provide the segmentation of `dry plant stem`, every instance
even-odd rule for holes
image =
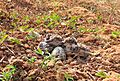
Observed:
[[[9,48],[9,47],[4,44],[3,45],[14,55],[15,55],[14,51]]]
[[[87,73],[93,81],[95,81],[95,79],[88,71]]]
[[[3,60],[4,60],[5,56],[3,57],[2,58],[0,61],[1,64]]]

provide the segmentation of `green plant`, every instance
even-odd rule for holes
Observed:
[[[25,26],[20,26],[19,29],[22,33],[23,32],[27,31],[27,30],[29,27],[29,25],[23,25]]]
[[[0,80],[4,81],[8,81],[13,77],[11,76],[15,73],[16,69],[15,66],[9,65],[7,65],[6,68],[10,70],[6,71],[3,71],[2,74],[2,78],[0,78]]]
[[[50,16],[50,20],[55,22],[60,20],[60,16],[58,14],[54,13],[53,12]]]
[[[70,74],[66,73],[64,73],[65,80],[63,81],[74,81],[74,79]]]
[[[27,15],[22,18],[27,22],[30,21],[30,17]]]
[[[100,15],[98,15],[97,18],[99,21],[102,21],[103,17]]]
[[[36,57],[33,57],[27,60],[29,61],[27,62],[32,63],[36,61]]]
[[[76,20],[80,17],[74,16],[72,16],[70,20],[67,21],[67,26],[72,27],[72,29],[76,29],[76,27],[75,27],[77,23]]]
[[[39,37],[39,33],[36,32],[31,29],[30,31],[29,29],[29,32],[27,36],[26,35],[26,39],[30,40],[31,39],[37,39],[35,38]]]
[[[37,17],[35,21],[36,24],[40,24],[41,22],[41,20],[40,16],[37,16]]]
[[[100,71],[95,74],[95,75],[102,78],[107,78],[108,77],[107,73],[103,71]]]
[[[112,31],[111,35],[112,33],[112,37],[116,38],[119,37],[120,37],[120,31]]]
[[[21,45],[22,44],[20,40],[16,38],[12,37],[9,37],[9,41],[13,43],[20,44]]]
[[[78,31],[83,33],[87,31],[88,30],[84,27],[82,27],[78,29]]]
[[[86,21],[90,24],[93,24],[94,22],[94,20],[92,19],[90,19]]]
[[[0,43],[3,43],[8,36],[5,32],[1,31],[3,32],[0,32]]]
[[[59,22],[61,18],[60,17],[57,13],[54,12],[49,15],[44,16],[43,18],[44,22],[44,26],[46,27],[53,28],[57,26],[58,24],[59,26]]]
[[[36,51],[35,49],[35,53],[38,54],[43,55],[44,53],[39,47]]]
[[[16,19],[18,18],[19,15],[20,14],[15,11],[14,11],[10,13],[10,17]]]
[[[89,29],[86,31],[90,32],[94,32],[94,33],[99,31],[99,29],[97,28],[93,29]]]
[[[48,67],[48,63],[52,60],[55,60],[54,56],[49,53],[49,55],[48,56],[44,56],[44,58],[41,64],[42,69],[43,68],[47,68]]]
[[[41,65],[42,68],[47,68],[48,64],[51,60],[55,60],[55,57],[52,55],[46,50],[46,53],[49,55],[44,55],[44,52],[39,48],[36,50],[35,51],[36,53],[42,55],[43,57],[43,59]]]

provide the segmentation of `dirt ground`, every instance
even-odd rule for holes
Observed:
[[[0,0],[0,77],[1,81],[120,81],[120,5],[120,1],[106,0],[88,0],[90,1],[82,0]],[[73,35],[77,40],[80,43],[84,44],[90,49],[91,53],[88,57],[86,61],[80,62],[76,59],[72,59],[72,57],[68,58],[65,62],[60,60],[56,62],[50,60],[45,68],[41,67],[43,64],[44,57],[38,54],[36,54],[35,50],[40,42],[44,39],[45,35],[49,33],[54,33],[63,36],[67,35],[68,37]],[[14,68],[11,66],[15,66],[15,70],[16,71],[12,72]],[[50,19],[46,19],[49,15]],[[31,30],[33,33],[31,36]],[[12,65],[8,67],[8,65]],[[29,37],[32,36],[32,38]]]

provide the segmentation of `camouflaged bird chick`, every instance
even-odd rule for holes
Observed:
[[[55,34],[47,34],[43,41],[39,43],[38,48],[42,49],[43,52],[44,50],[44,54],[46,50],[50,53],[57,58],[58,58],[62,60],[66,60],[67,56],[74,54],[78,55],[76,56],[81,56],[85,58],[89,55],[89,49],[86,49],[86,47],[84,45],[77,43],[77,39],[74,37],[67,37],[63,38],[62,36]]]

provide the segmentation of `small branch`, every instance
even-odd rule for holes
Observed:
[[[15,55],[14,51],[12,51],[9,47],[4,44],[5,47],[14,55]]]
[[[88,71],[87,73],[93,81],[95,81],[95,79]]]
[[[4,60],[5,56],[0,60],[0,63]]]

